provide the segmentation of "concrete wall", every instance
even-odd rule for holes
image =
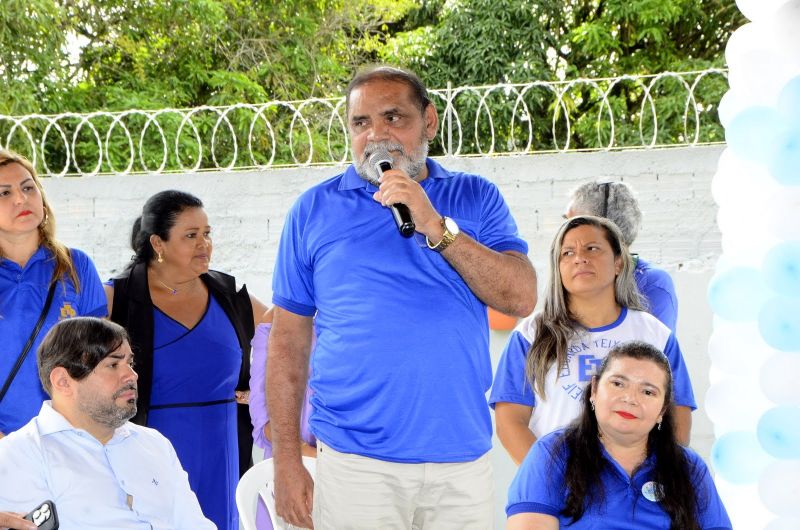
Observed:
[[[444,159],[443,163],[450,168],[484,175],[499,185],[530,247],[530,256],[540,276],[540,289],[547,280],[546,260],[551,239],[561,222],[569,190],[587,180],[602,175],[629,182],[636,189],[644,215],[643,227],[632,250],[673,274],[680,303],[678,334],[693,381],[700,410],[694,413],[692,446],[707,458],[713,441],[713,429],[702,408],[708,384],[709,361],[705,351],[711,331],[712,314],[705,301],[706,288],[720,250],[720,234],[716,226],[716,207],[711,197],[710,184],[722,146],[599,153],[575,153],[512,157]],[[286,212],[300,191],[342,170],[334,167],[312,167],[250,172],[112,176],[46,179],[45,188],[57,214],[59,238],[68,244],[85,250],[93,257],[102,277],[108,277],[124,267],[132,253],[128,246],[130,227],[147,197],[169,187],[187,190],[204,199],[213,231],[214,249],[213,267],[233,274],[248,285],[249,290],[267,303],[271,297],[271,273]],[[515,468],[497,442],[493,451],[499,523],[506,490]],[[491,348],[495,364],[508,334],[493,331]]]

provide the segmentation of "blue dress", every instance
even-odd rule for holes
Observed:
[[[233,397],[241,368],[242,352],[233,326],[213,296],[209,296],[209,302],[205,313],[199,323],[191,330],[154,307],[154,351],[153,382],[148,425],[158,430],[172,442],[182,465],[188,474],[191,488],[196,493],[204,514],[216,524],[219,530],[238,530],[239,524],[235,501],[235,490],[238,480],[237,405]]]

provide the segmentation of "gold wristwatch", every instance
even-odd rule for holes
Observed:
[[[442,217],[441,221],[441,225],[444,231],[442,238],[436,245],[432,245],[429,239],[426,236],[426,242],[429,249],[439,252],[441,252],[451,245],[459,234],[460,230],[456,222],[452,218],[446,217]]]

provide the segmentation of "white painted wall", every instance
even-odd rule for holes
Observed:
[[[716,225],[716,207],[711,197],[710,184],[722,146],[599,153],[547,154],[515,157],[443,159],[447,167],[486,176],[500,187],[530,247],[530,256],[540,276],[540,289],[547,280],[546,259],[552,237],[559,226],[569,190],[588,179],[605,176],[626,181],[637,190],[645,222],[633,250],[673,274],[679,298],[678,334],[692,378],[700,409],[694,413],[692,446],[707,459],[713,439],[713,427],[703,411],[710,363],[705,350],[711,333],[712,316],[705,299],[707,285],[720,252],[720,234]],[[104,279],[122,269],[132,254],[129,247],[130,227],[147,197],[161,190],[175,188],[192,192],[203,199],[211,222],[215,244],[213,267],[231,273],[248,285],[249,291],[268,303],[271,297],[271,273],[285,214],[299,193],[310,186],[341,171],[337,166],[226,173],[109,176],[45,179],[45,188],[57,214],[59,238],[69,245],[83,249],[91,255]],[[498,529],[502,524],[506,489],[514,473],[514,465],[496,441],[493,452],[498,510]],[[491,346],[495,365],[508,333],[493,332]]]

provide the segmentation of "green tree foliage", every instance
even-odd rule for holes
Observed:
[[[744,21],[731,0],[75,0],[2,0],[0,11],[0,115],[75,113],[257,104],[339,96],[356,67],[365,63],[383,61],[404,65],[420,73],[430,87],[512,83],[692,70],[723,65],[722,52],[729,33]],[[120,119],[109,134],[109,152],[98,152],[95,132],[77,117],[59,121],[67,143],[76,141],[69,168],[106,171],[209,166],[231,162],[234,142],[242,152],[252,127],[254,163],[330,160],[328,153],[311,152],[311,144],[328,145],[329,102],[318,102],[304,109],[311,130],[297,127],[297,117],[289,106],[270,106],[254,124],[251,112],[238,108],[227,111],[232,126],[220,125],[219,111],[199,110],[188,126],[178,113],[164,111],[157,121],[164,134],[142,114],[132,113]],[[604,107],[599,107],[597,89],[581,84],[566,92],[560,107],[545,88],[530,89],[523,98],[529,112],[516,115],[512,130],[511,108],[502,94],[493,94],[485,101],[495,120],[496,150],[518,149],[529,125],[534,129],[533,149],[552,148],[551,120],[558,107],[557,134],[566,141],[564,113],[570,115],[572,146],[595,147],[608,144],[611,134],[606,125],[597,126],[597,115],[612,110],[617,118],[616,145],[637,136],[640,123],[646,131],[650,114],[642,112],[644,86],[625,81],[613,88]],[[696,92],[703,107],[703,140],[721,140],[713,106],[726,88],[720,76],[704,81]],[[659,117],[680,124],[686,103],[685,92],[671,79],[657,83]],[[461,151],[474,150],[477,142],[485,146],[492,131],[475,94],[463,93],[457,101],[462,116],[478,116],[478,139],[470,137]],[[65,142],[47,141],[48,151],[39,155],[51,168],[67,165]],[[340,130],[330,143],[333,158],[347,157],[345,136]],[[682,127],[659,128],[659,142],[683,136]],[[26,152],[31,144],[17,128],[9,142]],[[15,124],[0,119],[0,144],[4,145]],[[46,129],[46,120],[25,122],[35,137]],[[144,160],[131,156],[131,144],[142,141]],[[58,139],[60,131],[52,127],[47,140]],[[291,124],[295,125],[291,143],[285,141]],[[174,141],[180,145],[180,160],[175,156]]]
[[[406,25],[389,37],[379,53],[381,59],[425,71],[427,80],[434,86],[445,86],[449,80],[456,86],[583,78],[603,78],[634,74],[651,74],[669,71],[691,71],[724,66],[724,47],[731,32],[745,22],[733,0],[448,0],[422,1],[421,7],[408,15]],[[641,113],[646,84],[624,82],[611,89],[607,105],[598,104],[600,93],[589,85],[578,85],[566,93],[563,101],[572,123],[572,145],[578,147],[596,147],[608,144],[610,132],[605,125],[597,131],[597,116],[612,109],[617,119],[616,144],[624,144],[639,135],[639,122],[645,131],[652,130],[652,116],[649,110]],[[657,114],[660,121],[677,124],[671,128],[660,127],[657,141],[689,141],[682,125],[687,93],[675,80],[665,79],[652,87],[658,102]],[[723,137],[714,106],[728,86],[722,76],[707,76],[695,92],[702,107],[701,136],[704,141],[720,141]],[[547,91],[534,89],[525,97],[532,115],[553,116],[564,111]],[[534,148],[555,148],[548,118],[536,124]],[[463,103],[465,115],[478,113],[477,101]],[[688,130],[694,130],[693,113],[689,114]],[[509,128],[505,132],[507,142],[511,141]],[[485,136],[487,124],[483,123],[481,129]],[[566,132],[557,128],[560,137]]]

